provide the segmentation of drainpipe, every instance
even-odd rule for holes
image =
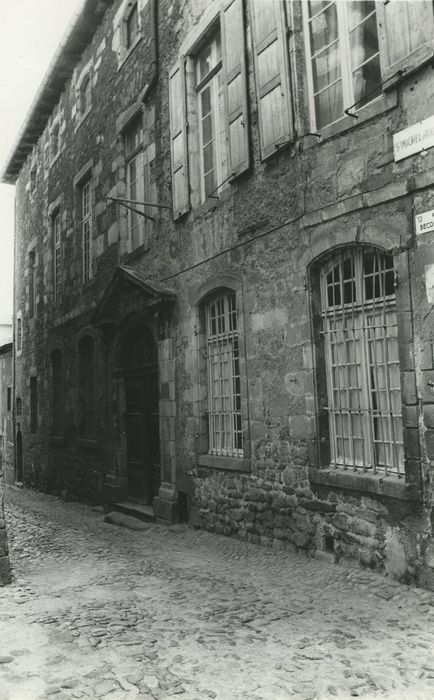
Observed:
[[[148,100],[150,95],[156,84],[158,79],[158,0],[151,0],[150,19],[152,33],[150,45],[151,53],[151,73],[149,81],[144,89],[143,93],[140,100],[144,103]]]

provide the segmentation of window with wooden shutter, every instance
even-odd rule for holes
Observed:
[[[174,220],[189,210],[189,195],[187,145],[186,118],[184,60],[182,56],[169,76],[170,129],[171,133],[172,190],[173,212]]]
[[[434,13],[432,0],[408,0],[377,0],[378,34],[379,32],[382,79],[390,81],[385,87],[391,87],[399,78],[399,74],[394,81],[393,77],[399,70],[406,74],[410,73],[433,57],[434,45]]]
[[[229,174],[237,175],[245,171],[249,166],[248,118],[244,28],[242,0],[230,0],[223,9],[221,18],[223,46],[223,65],[225,81],[227,143],[229,147]]]
[[[284,4],[276,1],[268,2],[261,0],[250,0],[250,10],[255,66],[255,74],[261,149],[262,159],[266,158],[274,152],[279,145],[291,139],[294,135],[287,43],[287,21]]]

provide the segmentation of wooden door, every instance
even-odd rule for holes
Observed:
[[[157,495],[160,484],[160,451],[159,428],[158,391],[158,374],[155,370],[131,375],[125,377],[126,416],[127,451],[129,497],[133,500],[151,505],[153,498]]]

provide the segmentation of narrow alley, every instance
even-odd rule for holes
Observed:
[[[219,699],[304,700],[361,697],[427,699],[434,691],[434,594],[394,583],[369,571],[321,557],[313,559],[300,554],[267,549],[181,526],[166,527],[138,522],[136,530],[108,524],[99,510],[31,491],[8,488],[5,500],[14,582],[0,591],[0,700],[66,700],[70,698],[100,698],[110,700],[163,699],[178,695],[190,700]]]

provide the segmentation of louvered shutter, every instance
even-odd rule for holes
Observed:
[[[384,88],[392,87],[400,77],[393,80],[393,76],[399,71],[410,73],[433,56],[434,44],[434,13],[432,0],[377,0],[376,6],[382,76],[382,80],[388,81]]]
[[[188,154],[187,149],[186,103],[184,58],[182,56],[169,75],[169,97],[170,119],[171,155],[172,175],[172,190],[173,218],[177,218],[189,210]]]
[[[229,173],[235,176],[245,171],[249,166],[249,145],[248,122],[247,95],[245,49],[245,36],[243,16],[243,0],[230,0],[223,9],[221,18],[223,45],[223,61],[225,85],[226,108],[225,112],[229,162]]]
[[[255,67],[255,76],[257,96],[260,137],[262,159],[266,158],[273,153],[278,145],[287,141],[293,137],[293,124],[289,72],[287,40],[287,30],[283,3],[279,0],[250,0],[250,9]]]

